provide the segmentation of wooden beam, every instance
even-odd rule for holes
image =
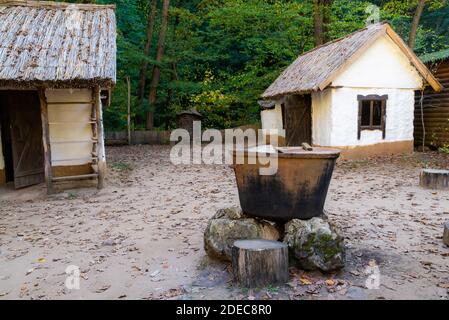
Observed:
[[[0,6],[15,6],[34,7],[50,9],[67,9],[70,5],[74,6],[77,10],[92,10],[107,9],[111,9],[115,10],[117,6],[109,4],[105,5],[91,4],[80,4],[64,3],[49,1],[41,1],[25,0],[27,1],[19,0],[21,1],[15,0],[8,0],[6,1],[1,1]]]
[[[48,108],[45,93],[45,89],[38,89],[38,93],[40,102],[41,115],[42,129],[42,136],[44,152],[44,163],[45,179],[47,187],[47,193],[50,194],[54,193],[52,180],[53,178],[51,163],[51,153],[50,136],[49,129],[48,112]]]
[[[75,176],[72,176],[56,177],[51,180],[55,182],[67,181],[71,181],[86,180],[96,178],[98,177],[98,174],[94,174],[96,173],[92,174],[88,174]]]
[[[106,164],[105,150],[104,141],[104,134],[103,121],[101,100],[100,93],[100,87],[95,85],[94,89],[95,109],[97,125],[97,137],[98,141],[97,145],[98,167],[98,188],[100,189],[104,188],[104,181],[107,169]]]

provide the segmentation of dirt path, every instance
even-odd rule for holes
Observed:
[[[226,166],[174,166],[168,161],[169,147],[153,146],[134,146],[107,149],[110,171],[107,188],[98,192],[95,188],[72,188],[47,199],[43,185],[16,191],[0,189],[0,299],[90,299],[219,298],[296,298],[327,299],[366,298],[418,298],[431,299],[448,298],[446,286],[449,282],[449,249],[442,244],[442,222],[449,219],[449,193],[426,191],[416,186],[419,169],[426,165],[449,166],[449,157],[418,154],[407,158],[400,157],[341,163],[337,166],[326,206],[330,217],[344,232],[348,246],[348,266],[342,273],[329,276],[297,272],[288,287],[265,289],[253,292],[228,287],[226,265],[209,263],[204,257],[202,234],[208,220],[218,208],[238,205],[238,197],[232,169]],[[363,290],[366,277],[362,272],[373,258],[379,264],[382,285],[379,290]],[[67,276],[64,270],[71,265],[78,266],[81,272],[80,290],[68,290],[64,284]],[[331,287],[323,282],[332,277],[335,281]]]

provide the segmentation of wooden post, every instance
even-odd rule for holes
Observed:
[[[285,243],[274,241],[257,239],[255,240],[241,240],[235,241],[232,251],[232,266],[235,279],[243,286],[249,288],[263,287],[270,284],[283,284],[287,282],[289,277],[288,272],[288,248]]]
[[[449,190],[449,170],[426,169],[421,171],[420,178],[420,186],[425,188],[437,190]]]
[[[445,245],[449,246],[449,221],[447,221],[444,225],[443,237],[443,241],[445,244]]]
[[[95,86],[94,89],[95,106],[96,116],[97,131],[98,137],[97,135],[98,141],[97,146],[98,168],[98,189],[104,188],[104,180],[106,173],[107,168],[106,165],[105,151],[104,140],[104,134],[103,121],[101,101],[100,94],[100,90],[99,86]]]
[[[128,91],[127,110],[127,121],[128,139],[128,145],[131,145],[131,87],[130,76],[126,77],[127,81]]]
[[[45,94],[45,89],[41,88],[43,89],[38,89],[38,93],[40,102],[40,106],[42,127],[42,137],[44,153],[44,164],[45,178],[47,189],[47,194],[51,194],[54,192],[53,187],[53,176],[51,162],[52,157],[51,156],[50,135],[49,130],[48,109],[47,100]]]

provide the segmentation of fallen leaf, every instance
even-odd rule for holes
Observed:
[[[94,292],[98,293],[101,293],[107,290],[111,287],[111,285],[107,285],[109,284],[105,285],[99,288]]]
[[[306,285],[311,285],[312,283],[309,279],[305,278],[301,278],[299,279],[301,283],[301,284]]]
[[[335,285],[335,281],[331,279],[329,279],[325,281],[326,285],[330,286],[334,286]]]

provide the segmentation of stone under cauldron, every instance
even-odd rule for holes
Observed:
[[[343,238],[340,233],[328,220],[323,211],[325,201],[335,163],[339,155],[339,150],[323,148],[312,148],[308,146],[291,148],[263,148],[264,152],[273,149],[278,153],[278,171],[272,175],[259,175],[259,169],[262,165],[257,161],[249,162],[248,158],[257,156],[258,149],[254,148],[244,153],[245,159],[244,164],[235,164],[234,168],[238,187],[241,208],[220,209],[211,219],[205,231],[204,238],[205,249],[209,256],[233,262],[233,270],[242,270],[242,265],[234,266],[235,262],[251,265],[251,261],[243,261],[232,256],[235,242],[239,240],[263,239],[265,241],[281,241],[287,245],[291,262],[305,270],[320,270],[327,273],[344,267],[345,251]],[[249,259],[257,259],[257,252],[242,253]],[[267,278],[273,278],[273,270],[269,270],[267,275],[261,275]],[[261,252],[267,249],[261,247]],[[276,265],[281,265],[278,260]]]

